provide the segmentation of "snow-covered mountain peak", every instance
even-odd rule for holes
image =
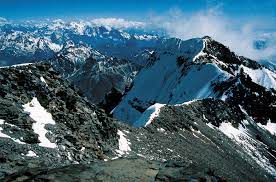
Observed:
[[[159,47],[149,56],[149,60],[145,68],[141,70],[134,80],[132,89],[126,95],[118,106],[113,111],[114,116],[121,120],[131,123],[139,123],[139,119],[147,109],[156,103],[173,105],[180,104],[191,100],[211,97],[216,98],[222,98],[223,94],[219,94],[214,87],[227,80],[235,78],[245,74],[251,78],[251,81],[267,89],[275,88],[275,73],[263,67],[255,61],[242,57],[238,56],[227,47],[209,37],[186,40],[185,41],[178,39],[167,39],[163,40]],[[227,97],[232,97],[229,93]],[[249,84],[247,87],[251,87]]]
[[[84,62],[87,58],[91,56],[92,52],[92,49],[88,46],[84,45],[75,45],[75,44],[71,42],[70,44],[70,42],[56,55],[59,57],[63,57],[68,61],[72,61],[70,62],[76,63],[80,62],[80,63]],[[93,51],[96,55],[98,53],[97,51]]]

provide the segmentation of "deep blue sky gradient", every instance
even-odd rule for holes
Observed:
[[[19,20],[42,19],[48,18],[53,19],[57,18],[68,19],[88,18],[109,17],[119,17],[128,19],[145,20],[151,13],[160,14],[168,12],[170,9],[177,8],[186,13],[190,13],[207,10],[214,7],[219,6],[221,11],[226,15],[235,18],[247,19],[250,18],[259,18],[276,19],[276,0],[200,0],[99,0],[24,0],[0,0],[0,17],[2,17],[13,20]]]

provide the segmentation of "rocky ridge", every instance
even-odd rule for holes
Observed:
[[[62,165],[73,163],[90,162],[94,160],[108,158],[107,154],[112,155],[113,151],[118,146],[117,142],[118,138],[116,125],[113,119],[107,117],[105,113],[94,105],[90,104],[87,100],[80,96],[74,86],[59,75],[48,65],[44,64],[31,64],[24,66],[19,66],[7,68],[1,68],[0,77],[0,92],[1,144],[1,176],[8,174],[16,170],[32,165],[32,161],[44,164],[41,166]]]

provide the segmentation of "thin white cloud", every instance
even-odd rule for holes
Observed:
[[[144,22],[134,21],[128,21],[124,19],[120,18],[97,18],[99,19],[94,19],[93,18],[92,23],[100,26],[107,26],[117,28],[141,28],[145,26],[145,24]]]
[[[165,29],[168,34],[173,37],[177,37],[183,39],[188,39],[196,37],[202,37],[208,35],[212,37],[216,40],[221,42],[227,46],[238,54],[244,56],[257,60],[270,58],[276,55],[276,41],[272,41],[276,38],[273,33],[265,35],[265,39],[268,43],[268,47],[262,50],[256,50],[253,45],[255,41],[259,39],[263,39],[265,34],[259,31],[261,30],[259,29],[273,27],[270,22],[257,20],[252,21],[242,24],[233,18],[224,16],[222,12],[218,10],[221,5],[211,8],[207,11],[194,13],[195,14],[185,14],[180,10],[176,8],[169,11],[169,13],[163,16],[152,16],[151,19],[152,25],[161,28]]]
[[[0,17],[0,23],[4,23],[7,22],[7,19],[2,17]]]

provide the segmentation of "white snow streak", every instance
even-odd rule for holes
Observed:
[[[200,57],[205,55],[207,54],[202,51],[204,50],[206,45],[204,44],[206,44],[204,38],[202,41],[203,44],[202,49],[193,59],[193,63],[194,62]]]
[[[189,105],[199,100],[200,99],[193,99],[195,100],[188,101],[181,104],[175,104],[175,106],[178,106]]]
[[[45,81],[44,77],[41,76],[40,79],[42,82],[46,84],[47,87],[48,85],[46,81]]]
[[[10,66],[6,66],[0,67],[1,68],[13,68],[18,67],[27,66],[32,64],[34,63],[24,63],[22,64],[18,64]]]
[[[4,128],[0,127],[0,137],[3,138],[11,138],[11,137],[3,133],[2,134],[3,129]],[[0,121],[1,126],[4,122],[4,120],[0,120]]]
[[[138,127],[141,126],[145,126],[145,127],[149,125],[153,120],[155,118],[159,115],[161,108],[165,106],[165,104],[161,104],[157,103],[153,105],[148,108],[142,115],[133,125]]]

